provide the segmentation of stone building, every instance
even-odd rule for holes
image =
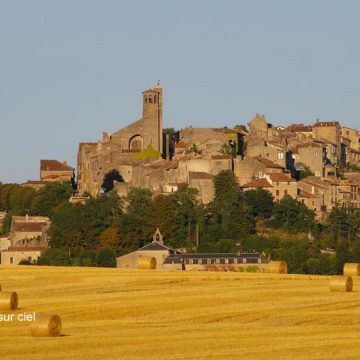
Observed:
[[[123,177],[125,181],[131,181],[132,171],[132,167],[142,163],[149,162],[148,156],[153,156],[160,158],[163,148],[163,99],[163,88],[159,83],[151,89],[144,91],[142,95],[142,103],[143,107],[142,118],[119,130],[111,134],[106,132],[103,133],[102,140],[96,143],[80,143],[79,146],[77,162],[77,174],[78,190],[80,194],[89,193],[93,196],[97,196],[100,193],[103,180],[106,173],[113,169],[117,169]]]
[[[190,171],[188,174],[189,177],[188,182],[189,186],[198,190],[198,196],[200,200],[203,204],[207,204],[213,201],[215,193],[214,182],[214,175],[208,173],[202,172],[194,172]]]
[[[267,141],[260,138],[250,138],[248,142],[247,149],[247,157],[256,157],[258,156],[269,160],[279,165],[284,168],[286,168],[286,155],[287,151],[285,146],[278,142],[267,140]]]
[[[153,237],[153,241],[135,251],[119,257],[116,259],[117,263],[117,268],[124,269],[138,269],[142,258],[152,259],[153,269],[160,270],[207,270],[209,266],[214,265],[223,266],[224,268],[232,267],[232,270],[236,266],[244,268],[251,266],[256,266],[262,273],[268,264],[270,257],[266,255],[258,253],[222,253],[218,254],[208,253],[183,253],[165,244],[158,228]]]
[[[350,148],[355,150],[360,151],[360,132],[356,129],[351,128],[347,127],[342,127],[341,130],[341,136],[350,140],[349,148],[350,146]]]
[[[40,181],[44,181],[51,182],[55,181],[58,182],[70,181],[74,176],[74,169],[68,165],[66,161],[62,162],[55,160],[40,160]]]
[[[8,249],[1,252],[1,263],[13,265],[19,264],[23,259],[31,262],[36,261],[43,251],[45,251],[48,247],[48,238],[47,231],[50,225],[50,221],[48,217],[33,216],[29,216],[13,216],[12,219],[11,230],[9,238],[10,242],[10,246]]]
[[[318,143],[312,142],[301,144],[296,146],[292,153],[294,158],[295,167],[300,169],[302,164],[307,167],[317,176],[324,176],[324,156],[325,146]]]
[[[331,144],[337,148],[334,155],[338,159],[340,159],[341,153],[341,128],[339,122],[335,121],[326,122],[322,121],[317,121],[313,126],[313,137],[317,139],[326,140]],[[338,162],[332,157],[331,162],[334,163]]]
[[[263,188],[271,192],[273,196],[275,201],[279,201],[285,196],[290,196],[293,198],[297,198],[297,181],[291,177],[291,173],[270,173],[268,174],[264,174],[263,178],[254,179],[248,183],[241,186],[244,191],[251,190],[258,188]]]

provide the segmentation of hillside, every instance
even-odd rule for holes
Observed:
[[[360,359],[360,343],[358,337],[360,329],[360,303],[359,282],[355,281],[354,293],[330,293],[328,287],[328,277],[301,275],[274,275],[237,273],[134,271],[121,271],[116,269],[36,267],[0,267],[0,281],[3,291],[14,290],[19,294],[19,309],[15,312],[54,312],[60,315],[63,321],[63,336],[56,338],[31,338],[28,323],[0,323],[0,353],[4,359],[192,359],[332,359]]]

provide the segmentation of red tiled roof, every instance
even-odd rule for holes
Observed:
[[[284,169],[285,168],[278,164],[277,164],[272,161],[267,159],[260,156],[256,156],[256,157],[251,158],[260,162],[267,167],[270,168]]]
[[[271,174],[267,174],[270,178],[272,181],[279,182],[298,182],[295,179],[285,174],[281,173],[269,173]]]
[[[62,162],[55,160],[42,160],[41,159],[40,164],[41,171],[73,171],[74,169],[72,167],[68,166],[66,162]]]
[[[308,125],[300,124],[293,124],[289,126],[288,125],[287,130],[294,132],[311,132],[312,130],[312,126]]]
[[[46,222],[14,222],[13,225],[13,231],[22,232],[42,232],[43,227],[47,225]]]
[[[175,146],[177,148],[187,148],[189,145],[187,142],[183,141],[179,141]]]
[[[47,247],[43,246],[43,247],[38,246],[40,247],[10,247],[6,250],[3,250],[3,252],[26,252],[39,251],[43,251],[47,250]]]
[[[328,185],[321,183],[320,183],[316,181],[312,181],[311,179],[306,178],[301,180],[300,179],[300,183],[304,183],[321,189],[327,189],[328,187]]]
[[[302,198],[319,198],[319,196],[317,196],[309,192],[303,191],[305,190],[300,190],[299,194],[298,196]]]
[[[273,186],[269,183],[267,179],[263,178],[259,178],[261,179],[255,179],[246,184],[241,186],[243,188],[272,188]]]
[[[318,121],[312,126],[317,127],[334,126],[340,126],[338,121],[327,121],[329,122],[322,121]]]
[[[44,179],[55,179],[60,177],[62,175],[56,174],[53,174],[49,175],[43,178]]]

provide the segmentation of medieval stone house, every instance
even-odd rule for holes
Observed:
[[[13,216],[12,221],[11,230],[9,238],[10,242],[10,246],[8,249],[1,252],[1,263],[4,264],[14,265],[19,264],[23,259],[31,262],[36,261],[43,251],[45,251],[48,247],[48,238],[47,231],[50,225],[50,221],[48,217],[32,216]]]

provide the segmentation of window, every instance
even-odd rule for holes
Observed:
[[[193,264],[193,259],[189,259],[189,264]]]
[[[280,191],[278,190],[276,190],[276,196],[279,196],[280,195]]]
[[[284,158],[284,153],[282,152],[278,152],[278,158],[279,160],[283,160]]]
[[[225,264],[228,264],[228,260],[229,259],[225,258]]]
[[[14,263],[14,258],[12,257],[11,256],[9,260],[11,265],[12,264]]]
[[[215,264],[220,264],[220,259],[218,257],[215,262],[217,263]]]
[[[284,194],[285,196],[288,195],[288,190],[284,190]]]
[[[207,264],[211,264],[211,259],[209,257],[207,260]]]

